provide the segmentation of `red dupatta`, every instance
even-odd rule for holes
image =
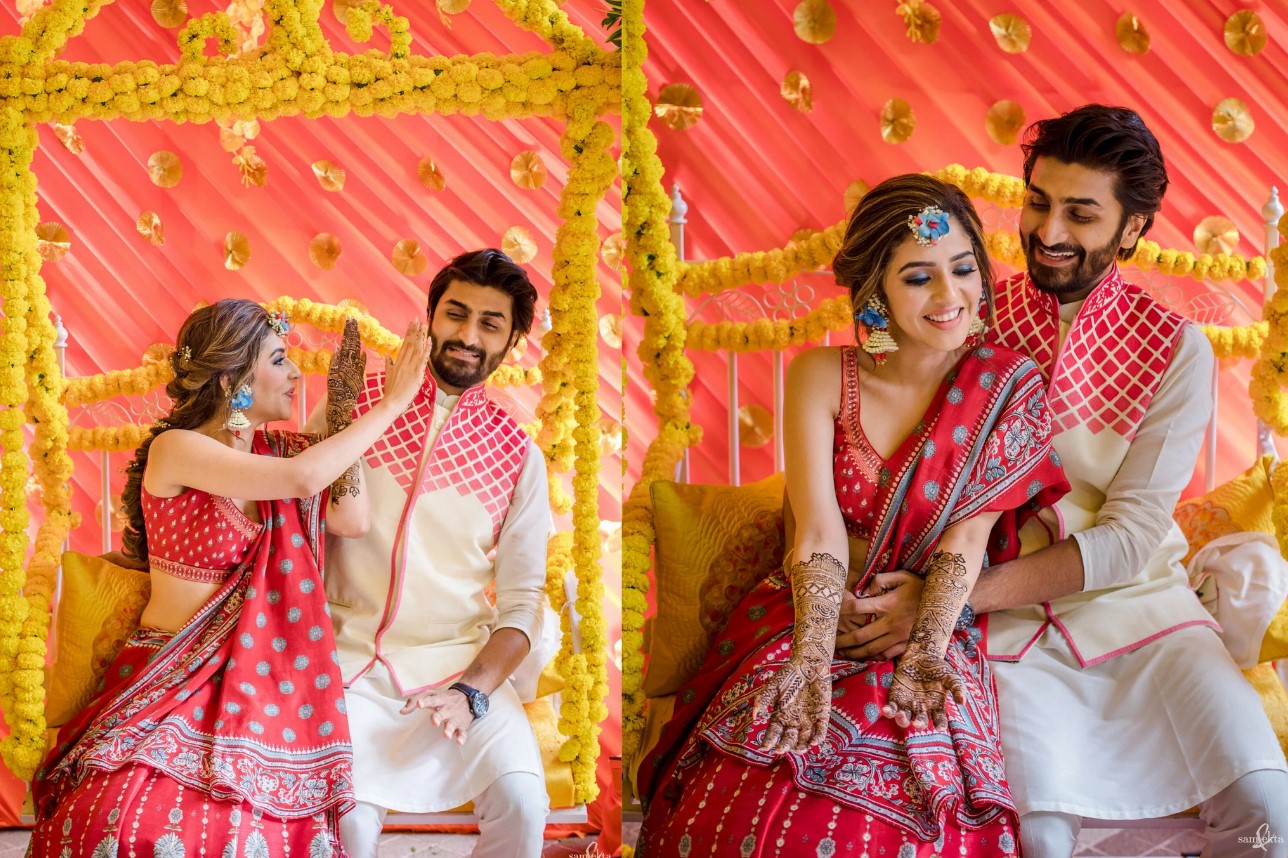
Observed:
[[[38,814],[47,815],[91,770],[112,771],[130,764],[143,764],[216,799],[243,800],[266,813],[289,820],[332,810],[342,813],[352,806],[352,752],[330,618],[321,579],[323,495],[307,498],[258,502],[264,528],[245,563],[233,572],[211,599],[137,672],[114,665],[99,696],[68,725],[32,785]],[[262,432],[255,435],[252,453],[290,457],[309,447],[312,437],[288,432]]]

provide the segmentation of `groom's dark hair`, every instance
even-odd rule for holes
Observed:
[[[458,280],[500,290],[511,297],[513,332],[526,337],[532,326],[537,292],[524,269],[501,251],[493,247],[461,254],[448,262],[434,277],[429,288],[427,306],[428,316],[432,317],[443,294],[452,281]]]

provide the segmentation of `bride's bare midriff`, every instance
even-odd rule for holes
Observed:
[[[140,626],[175,632],[188,622],[219,588],[220,584],[185,580],[155,569],[151,570],[151,597],[140,619]]]

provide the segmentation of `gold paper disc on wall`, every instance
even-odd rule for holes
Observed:
[[[756,403],[738,408],[739,434],[740,446],[752,448],[763,447],[773,439],[773,418],[768,410]]]
[[[363,0],[332,0],[332,11],[337,20],[343,24],[347,25],[348,12],[350,8],[356,5],[360,5]]]
[[[453,15],[462,13],[467,10],[470,4],[471,0],[437,0],[437,6],[441,13],[449,15]]]
[[[1245,9],[1231,15],[1227,20],[1224,29],[1224,37],[1226,45],[1233,53],[1243,56],[1252,56],[1257,54],[1267,45],[1267,32],[1264,24],[1255,11]]]
[[[313,264],[320,269],[331,270],[335,265],[342,251],[341,243],[336,235],[328,233],[320,233],[311,240],[309,247],[309,255]]]
[[[84,141],[72,124],[63,124],[51,121],[50,125],[62,145],[73,154],[80,155],[84,149]]]
[[[1227,142],[1236,143],[1246,140],[1255,131],[1255,123],[1245,103],[1238,98],[1227,98],[1220,101],[1214,110],[1212,118],[1212,127],[1218,137]]]
[[[426,156],[419,161],[418,168],[418,178],[426,188],[437,191],[442,191],[445,187],[446,181],[445,177],[430,157]]]
[[[916,126],[916,120],[912,112],[911,106],[904,99],[892,98],[886,102],[882,109],[880,118],[882,139],[888,143],[896,144],[904,142],[912,136]]]
[[[1234,252],[1239,242],[1239,233],[1234,223],[1227,218],[1220,216],[1210,216],[1203,219],[1195,228],[1193,238],[1196,249],[1201,253],[1216,254],[1224,253],[1229,254]]]
[[[1125,12],[1117,21],[1115,31],[1120,46],[1129,53],[1138,54],[1146,54],[1150,47],[1151,40],[1143,21],[1136,15],[1130,12]]]
[[[407,276],[417,276],[423,273],[428,265],[428,260],[421,251],[419,243],[413,239],[403,239],[396,243],[391,254],[391,262],[398,271]]]
[[[606,314],[600,317],[598,324],[600,334],[609,348],[616,350],[621,348],[622,342],[622,330],[623,320],[621,315],[613,314]]]
[[[787,103],[802,113],[807,113],[812,110],[812,87],[807,77],[801,71],[793,70],[786,75],[780,87],[780,93]]]
[[[675,130],[685,130],[695,125],[701,118],[703,109],[701,96],[693,86],[683,83],[665,85],[658,94],[654,109],[655,113],[664,124]]]
[[[186,0],[153,0],[151,7],[152,16],[157,23],[163,27],[170,29],[181,27],[186,21],[188,17],[188,12]]]
[[[321,186],[325,191],[337,192],[343,189],[346,178],[346,171],[329,160],[323,159],[313,163],[311,167]]]
[[[352,298],[344,298],[337,302],[337,307],[344,309],[352,309],[363,315],[370,315],[369,311],[366,305],[358,299]]]
[[[160,218],[154,211],[143,211],[136,221],[136,231],[153,246],[162,246],[164,242],[164,225]]]
[[[823,44],[830,40],[835,34],[837,26],[835,11],[827,0],[804,0],[795,9],[793,15],[794,28],[797,36],[804,41],[813,44]]]
[[[537,244],[531,232],[527,228],[519,226],[512,226],[506,230],[502,237],[501,250],[516,263],[525,264],[535,258],[537,251]]]
[[[620,232],[611,234],[602,242],[600,253],[605,264],[615,269],[620,269],[624,255],[624,237]]]
[[[601,419],[600,428],[601,432],[600,439],[602,456],[607,457],[620,453],[623,445],[623,436],[621,424],[613,418],[606,416]]]
[[[534,151],[529,150],[521,152],[513,158],[510,167],[510,176],[515,185],[523,189],[532,190],[540,188],[544,183],[548,175],[548,171],[539,155]]]
[[[241,233],[233,231],[226,234],[224,245],[224,265],[227,270],[239,270],[248,262],[251,255],[250,245],[247,238]]]
[[[1017,14],[1008,13],[994,16],[990,21],[990,29],[999,46],[1008,53],[1018,53],[1026,51],[1030,46],[1032,35],[1032,30],[1028,22]]]
[[[37,245],[38,252],[45,262],[56,262],[65,256],[70,250],[70,236],[65,227],[56,222],[43,222],[36,227]]]
[[[247,145],[234,157],[233,162],[240,172],[243,187],[261,187],[266,184],[267,174],[267,163],[256,154],[254,146]]]
[[[986,130],[990,138],[995,142],[1001,145],[1013,145],[1017,140],[1026,123],[1025,113],[1020,103],[1007,99],[1002,99],[993,104],[986,116]]]
[[[844,202],[846,213],[854,211],[853,210],[870,189],[868,184],[860,178],[852,182],[846,189],[844,195]]]
[[[903,0],[896,9],[896,13],[902,17],[907,28],[906,34],[911,42],[930,44],[937,41],[941,22],[940,12],[933,6],[923,0]]]
[[[160,187],[169,188],[176,186],[181,181],[183,173],[182,162],[173,152],[163,150],[154,153],[150,156],[147,166],[150,177],[153,183]]]

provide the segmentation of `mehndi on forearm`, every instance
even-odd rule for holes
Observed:
[[[327,382],[327,403],[326,412],[328,435],[335,435],[350,425],[358,394],[364,383],[366,360],[358,335],[356,322],[350,318],[346,323],[341,342],[332,361]],[[345,496],[357,497],[360,493],[360,463],[356,462],[331,485],[331,503],[336,504]]]
[[[963,555],[937,550],[928,562],[924,588],[909,640],[909,647],[930,655],[943,656],[969,592],[966,561]]]
[[[827,553],[815,552],[809,560],[796,563],[789,569],[795,609],[795,624],[793,638],[793,656],[809,664],[816,670],[828,671],[832,658],[842,593],[845,584],[846,568],[838,559]]]

